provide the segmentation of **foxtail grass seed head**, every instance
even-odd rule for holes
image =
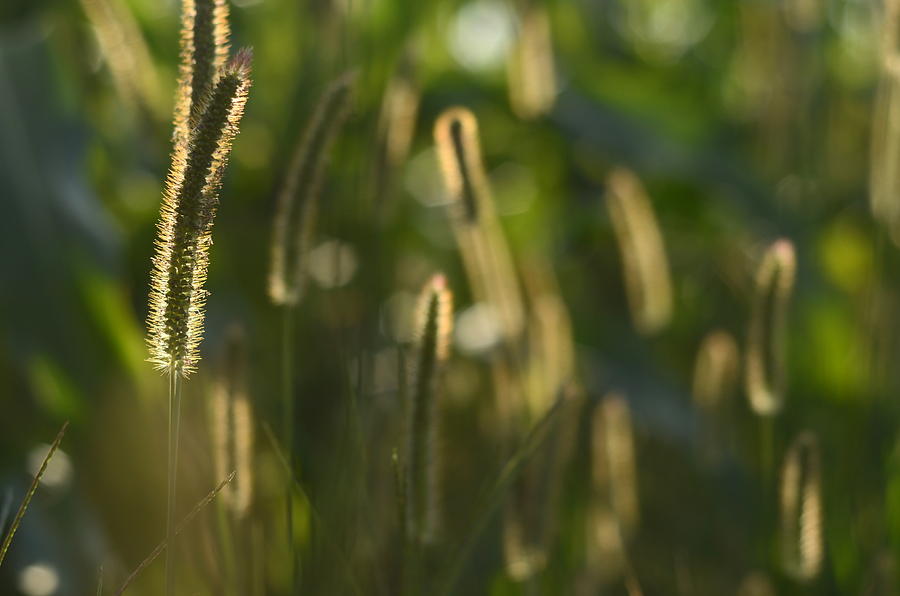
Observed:
[[[232,469],[236,471],[235,479],[223,490],[222,497],[225,504],[237,518],[242,518],[247,512],[252,501],[253,487],[253,468],[254,423],[252,408],[247,391],[247,364],[245,338],[241,328],[233,328],[230,332],[212,390],[211,409],[214,464],[217,478],[225,478]]]
[[[319,195],[332,146],[348,115],[351,104],[355,73],[347,73],[333,82],[322,95],[295,151],[284,181],[278,195],[273,227],[268,292],[273,303],[280,305],[296,305],[303,294],[306,280],[305,272],[307,257],[312,244],[317,216]]]
[[[614,393],[604,398],[595,409],[592,419],[591,447],[592,459],[592,481],[595,493],[602,499],[606,500],[618,519],[623,535],[631,536],[639,523],[639,509],[635,449],[630,410],[626,400],[621,395]]]
[[[447,359],[452,328],[452,295],[442,274],[437,274],[430,279],[420,294],[417,321],[418,335],[411,373],[408,427],[406,497],[407,529],[410,539],[415,542],[427,543],[434,539],[439,519],[438,502],[439,453],[437,448],[438,422],[438,401],[440,380],[444,363]]]
[[[529,119],[539,117],[552,109],[557,93],[556,78],[550,24],[545,7],[533,5],[526,9],[521,19],[517,43],[510,54],[507,71],[510,99],[514,111],[520,118]]]
[[[507,346],[518,341],[524,324],[524,304],[510,251],[494,209],[488,181],[483,165],[475,116],[467,108],[453,107],[444,111],[436,121],[434,131],[436,147],[450,204],[451,222],[469,282],[477,300],[496,310]]]
[[[824,556],[823,523],[823,508],[821,492],[821,470],[819,446],[815,435],[810,432],[804,432],[797,437],[790,447],[785,457],[781,481],[781,533],[783,564],[786,573],[798,581],[807,582],[816,578],[820,572]]]
[[[637,176],[626,168],[616,168],[607,177],[607,203],[616,239],[621,255],[627,299],[635,326],[640,333],[651,335],[659,331],[668,324],[672,313],[672,288],[668,261],[662,236],[650,200]]]
[[[198,349],[202,336],[205,300],[208,292],[203,288],[206,277],[213,221],[218,202],[218,194],[234,137],[237,133],[249,90],[252,53],[246,49],[238,52],[222,71],[215,85],[205,99],[197,125],[193,128],[187,145],[176,144],[164,192],[152,271],[148,316],[150,360],[157,368],[186,376],[194,371],[199,358]]]
[[[440,163],[449,197],[458,210],[463,221],[473,224],[480,218],[482,209],[492,209],[492,203],[488,195],[489,188],[482,160],[477,120],[470,110],[460,107],[446,109],[435,122],[434,135]]]
[[[783,407],[786,388],[786,365],[787,313],[795,279],[796,261],[793,244],[789,240],[781,239],[772,244],[766,252],[757,271],[752,301],[746,351],[745,384],[751,407],[759,416],[770,416],[777,414]]]
[[[881,32],[881,66],[872,118],[870,157],[869,188],[870,207],[874,217],[884,225],[895,244],[900,245],[900,168],[900,102],[900,0],[885,0],[884,5],[884,15]]]
[[[413,138],[416,126],[421,94],[412,76],[406,73],[399,73],[390,80],[385,91],[379,125],[387,163],[391,167],[398,167],[406,161]]]
[[[739,364],[739,350],[736,342],[730,333],[722,330],[716,330],[709,333],[703,340],[698,352],[695,363],[693,383],[693,397],[696,405],[702,410],[710,411],[716,408],[732,395],[738,383]]]
[[[198,122],[207,96],[228,59],[230,30],[228,16],[229,12],[226,0],[182,0],[179,77],[175,110],[174,140],[176,145],[189,143],[191,130]]]

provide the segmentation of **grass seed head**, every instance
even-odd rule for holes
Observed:
[[[250,85],[250,63],[252,55],[249,50],[240,50],[224,68],[215,85],[204,99],[202,112],[186,146],[176,144],[164,192],[153,264],[148,316],[150,360],[159,370],[177,371],[186,376],[195,370],[202,333],[206,292],[204,285],[207,272],[213,220],[218,203],[218,193],[234,137],[237,133]]]
[[[312,245],[317,217],[319,196],[332,146],[349,114],[356,74],[352,72],[342,76],[330,84],[321,97],[297,147],[278,195],[273,225],[268,292],[273,303],[280,305],[296,305],[305,290],[307,257]]]

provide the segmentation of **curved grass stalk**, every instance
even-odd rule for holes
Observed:
[[[44,458],[27,491],[0,546],[0,565],[1,567],[8,551],[13,538],[17,531],[28,507],[37,489],[41,479],[52,457],[58,449],[70,422],[66,421],[61,428],[50,447],[47,454]]]
[[[212,502],[223,488],[234,479],[236,472],[232,471],[226,478],[221,481],[218,485],[196,504],[192,510],[188,513],[174,529],[172,533],[172,537],[179,535],[192,520],[207,506]],[[171,550],[167,547],[172,544],[169,537],[158,544],[151,552],[132,572],[126,579],[121,587],[115,592],[115,596],[121,596],[142,571],[155,561],[164,550]]]

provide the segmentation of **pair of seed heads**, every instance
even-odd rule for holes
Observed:
[[[252,53],[249,49],[241,49],[229,60],[227,8],[224,0],[185,0],[182,14],[180,74],[175,108],[172,162],[166,181],[153,260],[148,319],[150,360],[158,369],[186,376],[195,370],[203,328],[204,308],[207,292],[204,287],[208,267],[212,228],[222,179],[248,96]]]

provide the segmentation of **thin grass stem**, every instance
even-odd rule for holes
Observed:
[[[184,529],[205,507],[209,505],[224,488],[234,479],[237,472],[233,471],[225,478],[218,485],[196,504],[192,510],[188,513],[174,529],[173,536],[180,534]],[[168,540],[164,540],[155,547],[153,551],[138,565],[126,579],[122,586],[115,592],[114,596],[121,596],[141,572],[158,558],[163,550],[170,551],[167,547],[170,544]]]
[[[56,437],[42,463],[38,471],[35,475],[18,510],[9,529],[6,534],[0,547],[0,567],[2,565],[10,546],[12,540],[38,487],[41,478],[46,470],[50,460],[58,448],[70,422],[66,421],[61,428]]]
[[[181,409],[181,371],[176,367],[172,367],[169,372],[169,406],[168,429],[168,488],[166,534],[166,543],[173,546],[166,551],[165,573],[166,579],[166,595],[171,596],[175,595],[175,562],[174,558],[175,518],[177,491],[177,472]]]
[[[321,527],[325,526],[324,521],[306,491],[297,479],[293,471],[289,466],[288,460],[283,451],[278,445],[275,435],[268,423],[263,422],[263,429],[272,449],[285,472],[290,486],[299,496],[303,498],[314,521]],[[356,595],[362,595],[363,593],[356,580],[351,573],[351,566],[349,557],[339,543],[332,538],[328,532],[322,531],[322,536],[329,539],[324,541],[332,547],[345,568],[347,580]]]
[[[294,447],[294,396],[292,366],[293,358],[293,304],[286,303],[282,305],[282,392],[283,438],[285,448],[287,452],[287,465],[292,474],[295,468]],[[288,547],[290,551],[292,572],[292,587],[296,587],[298,569],[294,541],[293,501],[291,479],[290,474],[286,481],[285,491]]]

